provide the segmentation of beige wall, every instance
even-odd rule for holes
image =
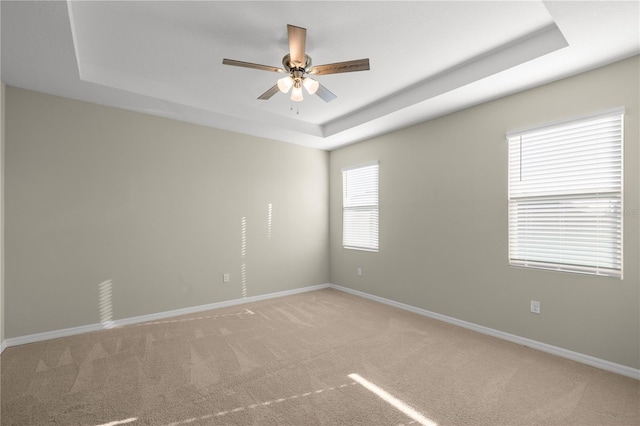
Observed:
[[[4,293],[4,161],[5,131],[5,84],[0,82],[0,343],[1,345],[5,338],[4,321],[5,312]]]
[[[113,320],[323,283],[328,281],[453,317],[636,368],[640,367],[639,221],[639,57],[466,110],[332,152],[321,151],[50,96],[10,87],[6,88],[6,151],[5,155],[6,279],[5,334],[7,338],[101,322],[98,285],[112,282]],[[505,131],[617,106],[625,106],[625,280],[511,268],[507,264],[506,146]],[[341,167],[379,159],[381,178],[381,250],[378,254],[341,249]],[[542,301],[542,314],[529,314],[530,299]],[[242,257],[242,217],[245,221],[246,247]],[[222,273],[231,273],[231,284],[222,284]],[[240,280],[243,262],[246,267],[246,280]],[[363,267],[363,277],[356,277],[356,267]]]
[[[639,58],[635,57],[603,68],[498,100],[331,152],[330,159],[330,224],[331,282],[452,317],[635,368],[640,368],[639,251]],[[509,130],[597,111],[625,105],[625,157],[624,280],[508,267],[507,259],[507,147],[505,133]],[[341,245],[341,167],[372,161],[380,161],[380,253],[344,250]],[[530,299],[541,301],[541,315],[529,313]],[[363,267],[363,277],[356,277],[356,267]]]
[[[5,106],[5,87],[4,83],[0,82],[0,353],[1,355],[5,340],[4,325],[4,317],[5,313],[4,304],[4,217],[4,181],[3,177],[4,173],[4,152]],[[1,356],[0,358],[0,371],[1,369]]]
[[[6,289],[6,338],[102,322],[108,316],[99,314],[99,284],[112,282],[113,320],[309,286],[328,282],[328,152],[316,150],[13,88],[6,87]],[[222,274],[231,273],[231,283],[222,284]],[[246,268],[245,281],[240,274],[243,262]],[[243,217],[245,225],[243,258]]]

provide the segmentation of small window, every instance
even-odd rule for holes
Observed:
[[[624,110],[619,110],[576,120],[508,134],[509,152],[508,200],[509,208],[509,265],[617,277],[622,278],[622,230],[623,124]]]
[[[377,252],[379,247],[378,240],[379,233],[378,184],[378,162],[364,165],[342,169],[343,185],[343,248],[373,251]]]

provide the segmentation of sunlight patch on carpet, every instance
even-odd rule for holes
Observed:
[[[123,419],[125,420],[114,421],[98,425],[95,426],[113,426],[125,424],[133,422],[137,420],[137,417],[131,417],[133,418]]]
[[[144,326],[161,324],[165,324],[192,321],[208,319],[215,319],[225,317],[237,316],[244,315],[254,315],[255,313],[249,309],[245,309],[241,312],[237,312],[225,314],[215,315],[209,315],[205,316],[184,318],[172,320],[168,320],[149,322],[141,323],[135,325],[140,326]]]
[[[204,420],[216,417],[221,417],[226,415],[267,406],[313,395],[345,388],[350,386],[357,385],[356,381],[350,383],[342,384],[340,385],[312,391],[287,397],[274,399],[272,400],[256,403],[245,406],[235,408],[201,416],[187,419],[175,422],[165,425],[166,426],[177,426],[192,423],[196,421]]]
[[[395,397],[376,385],[363,378],[357,374],[349,374],[348,377],[360,384],[367,389],[415,421],[424,426],[437,426],[437,424],[424,416],[408,405],[401,400]]]

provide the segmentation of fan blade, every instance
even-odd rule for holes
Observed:
[[[277,84],[273,86],[257,98],[261,100],[266,100],[270,99],[273,95],[280,91]]]
[[[326,87],[321,84],[319,84],[319,86],[315,94],[325,101],[325,102],[329,102],[337,98],[337,96],[326,88]]]
[[[308,71],[308,74],[319,75],[340,73],[360,71],[365,71],[370,69],[369,62],[369,58],[362,59],[342,62],[337,63],[314,66]]]
[[[283,73],[285,72],[283,69],[276,67],[258,64],[241,61],[229,59],[224,58],[223,63],[224,65],[228,65],[248,68],[262,70],[266,71]]]
[[[306,62],[305,57],[306,33],[306,29],[304,28],[291,25],[287,25],[290,56],[291,67],[304,67]]]

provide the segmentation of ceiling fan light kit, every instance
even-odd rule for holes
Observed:
[[[294,84],[294,80],[289,76],[281,78],[277,82],[277,83],[279,90],[283,93],[288,93],[288,91],[292,88]]]
[[[302,89],[300,85],[299,81],[298,81],[294,83],[290,100],[298,102],[303,100],[303,96]]]
[[[312,95],[316,93],[319,87],[319,82],[310,77],[304,78],[295,78],[288,76],[278,80],[277,85],[279,90],[283,93],[288,93],[293,88],[291,96],[291,100],[296,101],[303,101],[301,86],[304,87],[309,94]]]
[[[289,52],[282,59],[283,69],[270,66],[223,58],[223,64],[228,65],[289,74],[285,77],[278,79],[276,84],[257,98],[261,100],[268,100],[277,92],[287,93],[291,90],[291,100],[298,102],[303,100],[302,86],[311,95],[317,95],[327,103],[337,98],[334,94],[316,80],[305,75],[320,75],[369,70],[369,58],[316,66],[312,66],[312,58],[305,54],[306,36],[306,29],[292,25],[287,25],[288,32]]]
[[[313,79],[313,78],[308,77],[304,79],[303,79],[302,83],[305,88],[308,92],[309,94],[314,95],[317,91],[319,87],[319,83],[318,81]]]

